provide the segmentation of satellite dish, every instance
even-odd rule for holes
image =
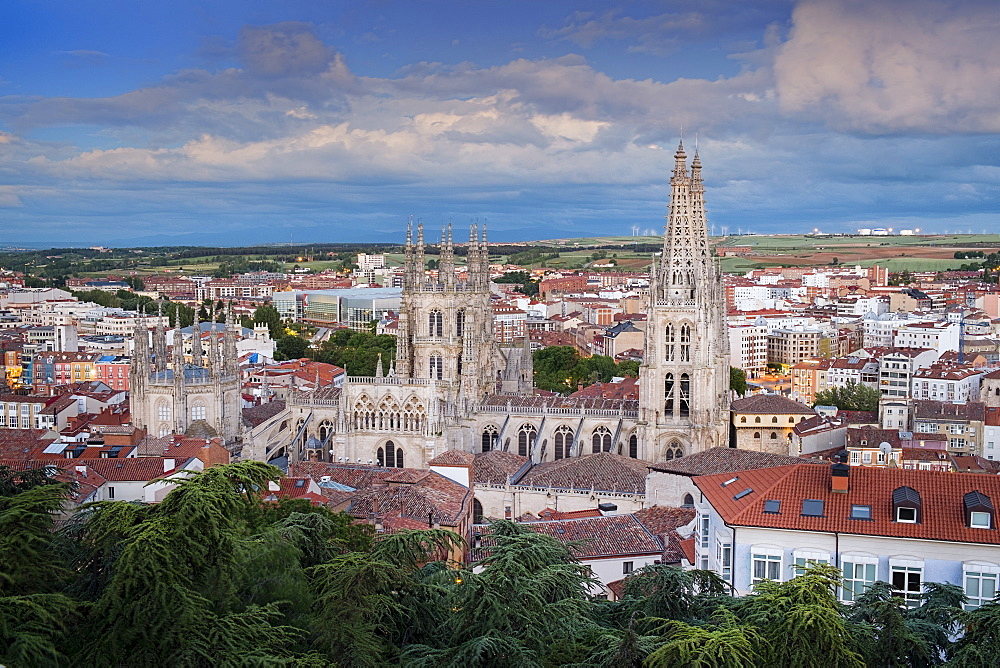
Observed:
[[[887,455],[891,453],[893,448],[890,443],[884,441],[879,444],[879,450],[883,453]]]

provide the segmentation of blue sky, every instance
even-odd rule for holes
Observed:
[[[399,240],[409,215],[432,227],[487,220],[492,238],[510,240],[661,231],[673,151],[680,136],[703,157],[710,221],[717,232],[849,231],[861,226],[916,227],[926,231],[1000,232],[1000,6],[992,0],[774,0],[654,2],[473,1],[175,0],[171,2],[7,0],[0,6],[0,244],[22,242],[109,244]]]

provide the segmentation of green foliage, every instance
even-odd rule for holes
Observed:
[[[746,395],[749,390],[747,380],[746,372],[742,369],[730,367],[730,390],[741,396]]]
[[[601,587],[573,554],[576,547],[509,521],[496,522],[477,545],[477,569],[449,561],[463,545],[462,537],[441,528],[373,535],[372,527],[299,499],[270,502],[262,498],[280,470],[249,460],[174,479],[176,486],[158,505],[105,501],[83,507],[57,532],[54,525],[70,487],[39,472],[0,471],[0,664],[15,666],[453,666],[549,666],[625,668],[683,666],[901,667],[949,664],[961,667],[991,665],[1000,648],[1000,602],[964,613],[965,596],[959,586],[926,583],[918,607],[908,608],[887,583],[875,583],[849,608],[836,599],[841,570],[825,564],[811,564],[788,582],[761,582],[750,596],[737,598],[715,573],[657,564],[628,575],[621,600],[610,602],[592,597]]]
[[[516,284],[520,285],[520,292],[527,296],[535,296],[538,292],[538,282],[532,279],[528,273],[524,271],[507,272],[491,280],[496,283],[507,284]]]
[[[284,330],[279,312],[273,305],[267,304],[263,304],[254,311],[253,318],[254,324],[264,324],[268,327],[269,333],[272,339],[277,341],[284,336]]]
[[[830,388],[816,393],[814,405],[832,405],[842,410],[877,411],[880,397],[879,391],[866,385],[849,380],[845,386]]]
[[[300,359],[305,357],[309,357],[310,349],[310,345],[307,340],[297,335],[290,334],[281,338],[277,342],[274,358],[277,361]]]
[[[762,664],[756,649],[762,642],[754,627],[737,626],[731,618],[727,618],[726,623],[716,628],[690,625],[683,622],[673,620],[665,622],[659,630],[667,641],[648,657],[645,665],[651,668],[672,668],[676,666],[703,666],[715,668],[744,668]]]
[[[316,360],[333,364],[344,368],[349,375],[374,376],[378,358],[381,353],[383,368],[383,372],[387,371],[391,361],[395,359],[396,351],[396,338],[390,335],[378,335],[368,332],[357,332],[347,328],[333,333],[330,338],[323,342],[315,356]]]
[[[613,358],[597,355],[585,358],[581,357],[573,346],[552,346],[533,352],[533,362],[535,377],[535,387],[565,394],[577,389],[580,385],[587,386],[599,382],[607,382],[617,376],[625,376],[638,377],[638,364],[634,362],[626,362],[616,363]]]

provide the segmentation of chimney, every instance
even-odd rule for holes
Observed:
[[[163,468],[164,474],[174,469],[176,465],[175,459],[171,458],[163,458]]]
[[[831,467],[831,491],[835,493],[842,493],[846,494],[849,490],[849,486],[850,466],[842,462],[836,462]]]

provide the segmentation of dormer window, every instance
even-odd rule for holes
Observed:
[[[907,486],[902,486],[893,491],[892,499],[893,507],[893,516],[896,522],[905,523],[920,523],[922,520],[922,506],[920,494],[912,488]]]
[[[968,528],[990,529],[994,528],[994,508],[991,499],[987,496],[978,491],[973,491],[964,495],[963,504]]]

